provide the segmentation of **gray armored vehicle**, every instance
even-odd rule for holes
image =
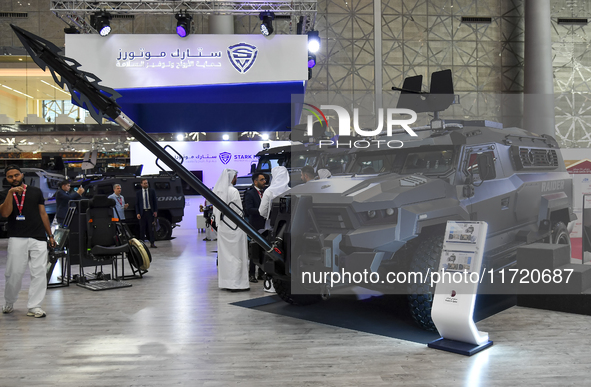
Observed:
[[[383,280],[391,272],[437,272],[447,220],[487,221],[488,235],[483,265],[487,271],[513,266],[517,248],[525,244],[541,241],[570,244],[566,225],[576,218],[572,210],[572,180],[566,170],[556,141],[551,136],[542,136],[516,128],[502,128],[501,124],[485,121],[456,121],[446,124],[438,120],[428,127],[416,129],[417,138],[404,133],[381,139],[402,141],[404,146],[398,149],[378,148],[377,144],[355,151],[355,157],[346,174],[295,186],[283,196],[275,200],[271,216],[274,229],[271,238],[279,237],[283,242],[285,263],[267,258],[262,260],[266,272],[271,274],[275,290],[284,301],[295,304],[307,304],[319,301],[338,289],[353,286],[350,280],[332,284],[325,281],[306,281],[302,273],[378,273]],[[407,294],[412,315],[418,324],[427,329],[435,329],[431,318],[432,290],[427,282],[393,285],[365,281],[361,286],[383,291]]]
[[[242,176],[238,176],[236,187],[239,191],[242,197],[247,189],[252,186],[252,181],[251,177],[253,172],[260,172],[268,174],[270,184],[271,169],[277,166],[285,166],[290,173],[290,184],[292,187],[302,183],[300,171],[306,165],[312,166],[315,171],[322,168],[327,169],[333,174],[339,174],[345,172],[347,165],[352,159],[347,150],[339,149],[332,147],[326,147],[320,150],[317,145],[304,143],[290,146],[284,146],[266,149],[257,153],[258,160],[257,164],[252,166],[250,175]]]
[[[181,222],[184,215],[185,198],[182,187],[182,181],[178,176],[160,175],[148,175],[146,176],[118,176],[106,177],[88,182],[82,185],[86,190],[84,194],[84,198],[90,198],[97,194],[109,195],[113,193],[113,184],[120,184],[122,188],[122,194],[129,206],[125,213],[126,222],[134,234],[139,234],[139,223],[135,214],[136,192],[141,189],[141,179],[148,179],[149,186],[155,190],[158,201],[158,225],[155,236],[157,240],[171,239],[173,228],[177,227],[179,222]]]

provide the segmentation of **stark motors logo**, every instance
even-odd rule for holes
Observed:
[[[231,159],[231,153],[227,152],[223,152],[219,154],[219,158],[223,164],[228,164]]]
[[[238,72],[244,74],[251,68],[255,61],[258,53],[256,46],[250,45],[246,43],[241,43],[228,47],[228,57],[231,63]]]

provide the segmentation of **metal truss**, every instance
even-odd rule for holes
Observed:
[[[220,1],[189,0],[181,1],[144,0],[113,1],[67,0],[69,1],[51,0],[50,9],[54,14],[67,23],[76,25],[85,33],[97,33],[84,17],[103,10],[115,15],[175,14],[181,11],[196,15],[220,14],[231,15],[244,15],[257,16],[261,12],[273,12],[277,16],[290,16],[292,20],[297,21],[300,16],[304,17],[303,33],[313,30],[317,11],[317,0],[305,0],[289,1],[277,0],[247,1],[243,0],[239,1],[224,0]]]

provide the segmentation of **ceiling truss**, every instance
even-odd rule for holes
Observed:
[[[84,33],[98,33],[90,24],[87,16],[103,10],[115,15],[175,14],[181,11],[196,15],[207,15],[211,14],[243,16],[244,15],[257,16],[262,12],[272,12],[277,16],[289,16],[296,24],[303,16],[303,33],[313,30],[317,11],[317,0],[283,1],[279,0],[271,1],[231,1],[227,0],[217,1],[192,0],[178,1],[146,0],[111,1],[97,1],[75,0],[64,1],[52,0],[50,4],[50,10],[67,24],[76,26]]]

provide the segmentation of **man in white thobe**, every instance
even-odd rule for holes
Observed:
[[[218,286],[222,289],[228,289],[232,291],[243,291],[250,290],[248,276],[248,265],[247,238],[245,233],[240,229],[227,217],[222,218],[220,211],[214,207],[214,213],[218,229]],[[240,195],[237,189],[233,186],[236,182],[237,171],[225,168],[214,188],[214,193],[234,210],[236,206],[242,211],[242,205]],[[234,206],[229,204],[234,202]]]
[[[283,166],[277,166],[272,169],[272,179],[271,184],[263,194],[259,210],[262,217],[266,219],[265,230],[271,229],[270,220],[270,216],[273,199],[281,195],[290,189],[289,184],[290,177],[287,169]],[[264,287],[264,291],[274,293],[275,290],[271,282],[265,281]]]

